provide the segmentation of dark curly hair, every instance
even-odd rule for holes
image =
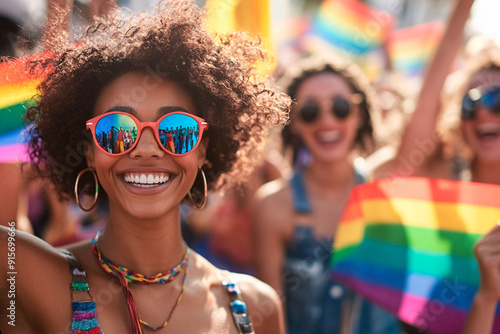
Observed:
[[[368,154],[373,150],[374,142],[373,129],[370,114],[370,110],[379,107],[376,103],[376,94],[363,73],[357,65],[334,54],[320,56],[314,56],[307,58],[301,60],[285,71],[283,76],[280,81],[281,88],[295,101],[297,93],[301,85],[308,79],[316,75],[324,73],[331,73],[339,76],[343,78],[354,94],[361,96],[360,108],[362,115],[362,123],[355,136],[354,146],[359,149],[361,153]],[[302,145],[295,135],[291,133],[289,126],[286,126],[282,132],[284,149],[291,146],[293,150],[294,162],[300,145]]]
[[[290,99],[276,90],[273,85],[255,74],[255,62],[265,60],[267,56],[259,46],[259,41],[250,39],[241,32],[213,38],[204,28],[204,14],[192,1],[174,0],[162,2],[153,15],[143,13],[125,18],[123,12],[117,12],[88,28],[76,45],[63,45],[44,61],[32,63],[33,67],[51,68],[51,72],[39,86],[38,104],[27,111],[26,118],[30,123],[30,134],[29,153],[38,175],[48,177],[55,185],[61,197],[66,200],[71,196],[77,174],[87,167],[83,149],[84,144],[91,140],[90,132],[85,129],[85,122],[92,117],[96,101],[103,90],[110,82],[126,73],[133,71],[171,79],[183,86],[192,96],[198,115],[205,119],[210,125],[206,135],[210,139],[203,168],[207,176],[209,190],[235,184],[248,173],[261,152],[260,148],[270,126],[282,125],[287,121]]]

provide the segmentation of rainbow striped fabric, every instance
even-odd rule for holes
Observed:
[[[409,76],[414,76],[421,75],[430,59],[439,45],[444,32],[444,25],[441,21],[436,21],[392,31],[389,36],[387,42],[387,49],[393,68]]]
[[[476,260],[473,255],[473,247],[480,237],[491,229],[500,218],[500,187],[486,184],[423,178],[395,178],[381,180],[358,186],[353,191],[337,231],[332,260],[332,275],[337,279],[406,322],[434,333],[460,333],[479,283],[479,274]],[[500,332],[500,313],[497,309],[495,334]]]
[[[357,0],[324,0],[312,22],[310,33],[319,37],[339,49],[358,55],[366,53],[382,45],[385,41],[394,24],[394,17],[388,12],[377,10]]]
[[[24,135],[24,124],[22,116],[33,102],[32,98],[37,92],[36,88],[41,81],[45,74],[40,71],[26,71],[26,64],[35,57],[43,57],[43,53],[31,56],[22,58],[2,63],[0,63],[0,162],[8,163],[18,161],[24,162],[28,161],[25,142],[27,138]]]

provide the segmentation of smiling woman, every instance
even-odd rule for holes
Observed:
[[[295,168],[292,179],[280,179],[264,185],[259,189],[255,215],[256,255],[256,267],[259,277],[286,296],[286,321],[289,334],[317,334],[336,333],[391,334],[400,332],[396,318],[357,295],[330,277],[331,246],[336,232],[336,228],[353,187],[364,182],[364,177],[354,166],[353,157],[370,150],[373,139],[370,112],[375,106],[374,92],[358,66],[333,55],[303,59],[286,71],[283,81],[286,91],[296,102],[291,113],[291,122],[283,131],[285,148],[293,151]],[[304,159],[305,151],[309,159]]]
[[[65,252],[52,248],[34,237],[20,233],[16,234],[16,327],[9,326],[4,318],[0,319],[0,328],[7,333],[131,333],[152,331],[177,333],[283,333],[283,321],[279,297],[269,286],[251,277],[220,271],[186,246],[181,236],[179,207],[182,201],[190,198],[194,206],[203,206],[207,190],[236,185],[236,174],[240,180],[251,171],[268,129],[286,122],[289,98],[275,91],[268,83],[255,81],[253,64],[263,53],[257,42],[248,40],[241,34],[235,34],[215,42],[203,28],[203,13],[190,1],[168,1],[162,3],[154,15],[121,18],[117,13],[89,28],[77,46],[65,45],[50,57],[32,65],[52,68],[51,74],[40,84],[39,104],[28,111],[27,119],[32,122],[30,150],[31,158],[40,175],[51,179],[62,198],[69,199],[74,193],[82,209],[88,210],[93,206],[81,202],[79,188],[87,189],[92,198],[109,204],[109,220],[106,228],[89,241],[69,246]],[[1,284],[0,308],[8,307],[7,290]],[[5,282],[6,251],[1,251],[1,280]],[[8,230],[1,228],[0,245],[8,238]],[[84,175],[94,175],[88,183]],[[201,200],[197,202],[195,194],[201,194]]]

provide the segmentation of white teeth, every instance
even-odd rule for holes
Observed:
[[[338,131],[325,131],[323,132],[319,132],[318,135],[319,140],[323,141],[324,142],[335,142],[339,140],[340,138],[340,132]]]
[[[169,180],[169,176],[160,176],[159,181],[160,179],[160,183],[163,183],[168,181]]]
[[[136,186],[152,187],[153,186],[167,182],[171,176],[159,173],[149,174],[135,174],[129,173],[131,174],[124,174],[123,179],[128,183],[130,183]]]
[[[500,132],[500,128],[499,124],[493,123],[482,123],[477,126],[477,131],[480,135],[489,134],[495,134]]]

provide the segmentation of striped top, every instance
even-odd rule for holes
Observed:
[[[62,251],[63,255],[67,258],[72,277],[70,285],[72,302],[72,308],[73,312],[71,328],[70,334],[104,334],[98,322],[96,310],[96,304],[93,300],[89,290],[89,286],[86,277],[86,272],[81,267],[77,259],[68,251]]]
[[[65,250],[61,253],[67,258],[72,278],[70,286],[71,292],[73,314],[70,334],[103,334],[97,317],[96,308],[96,303],[94,302],[90,293],[85,270],[82,269],[78,260],[68,251]],[[223,280],[222,284],[228,293],[230,299],[229,306],[234,322],[239,334],[254,334],[253,327],[250,317],[247,313],[246,303],[241,300],[241,293],[239,287],[234,283],[227,280]]]

